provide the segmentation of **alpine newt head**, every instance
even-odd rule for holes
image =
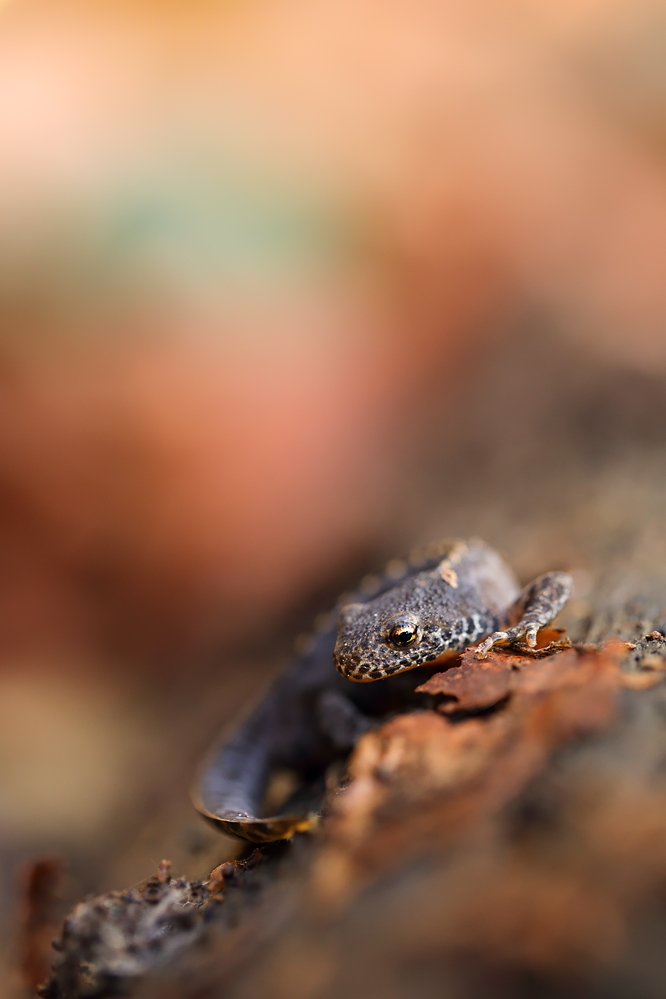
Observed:
[[[368,602],[348,604],[341,608],[333,661],[338,671],[351,680],[366,682],[384,678],[435,660],[447,652],[460,650],[494,631],[502,623],[506,611],[519,594],[514,575],[497,553],[480,541],[455,543],[446,557],[436,567],[415,574]]]

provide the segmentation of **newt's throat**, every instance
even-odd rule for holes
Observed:
[[[355,676],[344,674],[346,678],[355,683],[371,683],[382,679],[386,679],[422,667],[434,667],[448,665],[452,659],[460,655],[460,650],[447,650],[435,659],[424,662],[407,665],[393,672],[384,671],[379,666],[372,670],[373,673],[380,673],[379,677],[366,674],[367,675]]]

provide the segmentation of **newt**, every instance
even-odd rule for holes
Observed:
[[[418,668],[420,683],[460,651],[479,642],[476,652],[482,658],[495,644],[507,644],[521,639],[534,648],[538,630],[551,622],[567,602],[573,587],[571,576],[563,572],[547,572],[521,590],[514,573],[498,553],[479,539],[440,542],[413,553],[408,560],[390,562],[383,577],[366,577],[358,591],[341,599],[288,671],[274,683],[258,705],[204,765],[194,793],[196,808],[223,831],[256,842],[284,839],[317,823],[316,808],[299,806],[297,796],[275,816],[262,814],[271,775],[281,768],[295,773],[304,787],[320,778],[334,761],[345,757],[363,733],[395,712],[427,704],[407,672]]]

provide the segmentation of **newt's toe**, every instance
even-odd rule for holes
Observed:
[[[510,637],[509,633],[504,631],[499,631],[494,633],[483,641],[478,647],[476,651],[477,658],[482,658],[486,656],[495,643],[508,641]]]

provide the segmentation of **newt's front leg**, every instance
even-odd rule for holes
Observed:
[[[569,574],[562,572],[552,572],[539,577],[525,588],[516,602],[509,610],[509,617],[514,612],[520,613],[520,619],[516,625],[503,631],[497,631],[484,640],[477,648],[477,656],[484,657],[496,643],[506,644],[523,637],[529,646],[534,647],[538,630],[551,622],[565,605],[573,590],[573,580]]]

